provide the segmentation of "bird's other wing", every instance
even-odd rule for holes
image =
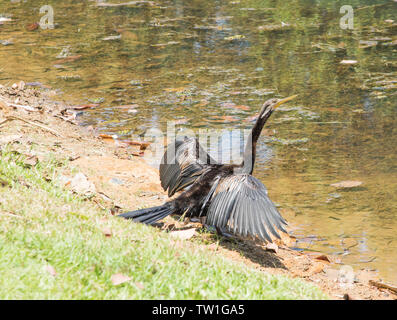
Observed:
[[[208,168],[210,164],[216,164],[215,160],[210,157],[200,145],[196,138],[189,138],[185,137],[182,141],[178,140],[168,146],[161,161],[160,168],[160,175],[161,185],[164,190],[168,190],[168,194],[170,197],[177,192],[182,190],[193,184],[200,175]]]
[[[257,236],[264,240],[272,242],[270,234],[280,239],[277,229],[286,232],[284,225],[288,224],[282,217],[268,196],[265,186],[256,178],[248,174],[239,174],[224,177],[216,184],[214,184],[213,190],[210,191],[211,197],[208,202],[210,203],[208,207],[206,223],[220,228],[227,229],[235,234],[243,236]]]

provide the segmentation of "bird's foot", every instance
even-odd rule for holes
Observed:
[[[237,239],[234,235],[226,231],[226,229],[220,228],[221,227],[206,225],[205,223],[205,228],[211,232],[213,232],[217,234],[219,236],[224,238],[228,240],[233,240],[233,241]]]

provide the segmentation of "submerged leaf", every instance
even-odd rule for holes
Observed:
[[[351,188],[356,187],[361,185],[363,183],[360,181],[353,181],[347,180],[349,181],[342,181],[337,183],[331,184],[331,186],[339,188]]]

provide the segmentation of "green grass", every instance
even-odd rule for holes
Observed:
[[[3,151],[0,157],[0,299],[317,299],[326,297],[319,289],[305,282],[281,276],[267,275],[241,264],[236,263],[196,245],[179,245],[165,233],[154,228],[113,217],[91,202],[57,185],[56,178],[59,170],[67,168],[67,163],[57,163],[54,159],[27,169],[18,155]],[[132,280],[116,286],[112,284],[111,276],[120,272]],[[106,228],[112,231],[112,237],[106,237],[102,231]],[[55,276],[48,271],[48,266],[52,266],[56,272]]]

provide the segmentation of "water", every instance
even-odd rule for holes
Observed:
[[[354,7],[354,30],[342,30],[339,24],[339,9],[346,1],[181,1],[160,1],[113,7],[97,6],[95,1],[52,1],[55,29],[29,31],[26,26],[41,20],[40,8],[46,1],[1,1],[0,16],[10,16],[13,20],[0,26],[0,80],[2,84],[11,84],[16,81],[39,82],[56,90],[59,97],[76,104],[103,101],[98,108],[86,111],[80,119],[83,125],[95,125],[102,132],[129,137],[142,135],[150,128],[166,129],[167,121],[177,120],[179,129],[250,129],[250,120],[267,98],[299,94],[298,98],[274,114],[259,142],[258,159],[254,173],[267,185],[271,197],[291,224],[300,248],[324,252],[338,257],[341,262],[359,268],[365,267],[377,269],[383,278],[396,284],[397,242],[397,99],[396,20],[397,3],[390,1],[348,1]],[[362,181],[361,187],[338,189],[329,185],[344,180]],[[135,113],[127,113],[128,109],[117,106],[134,104]],[[357,60],[356,64],[341,64],[341,60]]]

